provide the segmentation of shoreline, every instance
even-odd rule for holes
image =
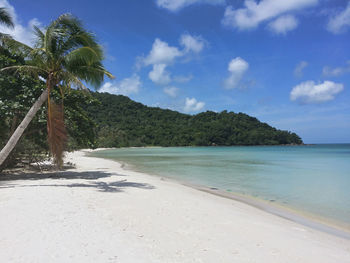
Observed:
[[[268,201],[250,196],[239,195],[238,193],[230,192],[226,192],[222,190],[213,190],[209,188],[203,187],[197,187],[189,185],[187,186],[215,195],[241,202],[261,210],[277,216],[299,224],[303,226],[309,227],[322,232],[346,239],[350,240],[350,232],[346,228],[342,228],[339,226],[322,220],[318,218],[304,215],[301,211],[293,210],[286,206],[278,205],[271,205]]]
[[[202,262],[206,263],[219,262],[228,263],[232,262],[317,263],[350,262],[350,241],[291,221],[236,200],[225,198],[195,189],[172,180],[124,169],[120,163],[108,159],[86,156],[87,151],[67,153],[66,162],[75,163],[75,168],[57,172],[24,174],[0,180],[0,209],[5,216],[0,217],[0,258],[5,262],[121,262],[125,263]]]
[[[202,185],[198,185],[190,183],[174,178],[165,176],[146,173],[132,168],[134,167],[126,162],[115,159],[96,156],[89,156],[90,153],[113,149],[119,149],[117,148],[99,148],[87,153],[88,157],[105,159],[113,161],[119,164],[124,171],[130,171],[143,174],[149,176],[165,179],[170,181],[194,189],[214,195],[240,202],[276,216],[286,219],[304,226],[342,238],[350,240],[350,230],[344,225],[337,224],[330,220],[311,214],[306,214],[306,213],[278,203],[271,204],[267,200],[248,195],[244,195],[236,192],[230,192],[220,189]],[[134,149],[138,147],[130,147]]]

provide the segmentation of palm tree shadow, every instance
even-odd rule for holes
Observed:
[[[3,181],[29,180],[55,179],[77,179],[96,180],[102,178],[106,178],[114,175],[119,176],[126,176],[124,175],[115,173],[111,173],[102,171],[88,171],[84,172],[68,171],[56,171],[58,172],[40,173],[32,173],[22,172],[14,174],[7,174],[1,175],[0,173],[0,182]]]
[[[113,176],[126,176],[124,175],[100,171],[74,172],[76,171],[63,171],[65,172],[46,173],[42,174],[32,173],[23,173],[12,175],[0,176],[0,189],[5,188],[28,187],[67,187],[74,188],[78,187],[85,188],[94,188],[100,192],[107,192],[111,193],[116,192],[123,192],[125,188],[155,189],[155,187],[151,185],[146,183],[130,182],[126,180],[120,180],[111,182],[99,181],[95,181],[102,178],[107,178]],[[66,180],[70,180],[84,179],[89,181],[81,183],[68,183],[40,184],[17,184],[16,181],[21,180],[26,180],[31,181],[36,180],[40,180],[43,179],[58,179],[63,181]]]
[[[47,185],[50,186],[55,186],[60,187],[62,186],[75,188],[76,187],[96,188],[98,191],[103,192],[121,192],[126,188],[130,188],[151,189],[155,189],[155,187],[149,184],[145,183],[128,182],[127,180],[120,180],[122,181],[108,182],[93,182],[88,184],[80,183],[76,184],[56,185]]]

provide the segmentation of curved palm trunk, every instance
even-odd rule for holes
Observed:
[[[17,128],[3,149],[1,150],[0,155],[0,167],[14,148],[25,130],[35,115],[42,105],[48,98],[48,89],[45,89],[41,95],[28,112],[27,114],[21,123]]]

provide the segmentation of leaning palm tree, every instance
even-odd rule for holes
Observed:
[[[1,69],[2,72],[18,71],[35,75],[45,79],[46,84],[46,88],[38,99],[31,108],[23,120],[0,153],[0,167],[15,146],[26,128],[44,102],[48,101],[47,118],[48,141],[51,154],[54,158],[56,164],[60,167],[62,164],[64,146],[66,139],[66,133],[63,116],[63,96],[67,89],[71,88],[86,89],[84,83],[88,83],[97,88],[103,82],[104,76],[113,77],[102,65],[103,55],[103,51],[101,47],[97,42],[93,34],[85,30],[78,19],[69,14],[64,14],[50,24],[44,32],[39,28],[34,25],[34,30],[36,38],[34,46],[30,47],[11,38],[5,38],[4,43],[8,48],[22,53],[26,59],[26,65],[14,66]],[[62,97],[60,104],[50,96],[53,90],[59,91]]]

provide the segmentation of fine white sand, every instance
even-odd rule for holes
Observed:
[[[326,262],[343,263],[350,262],[350,240],[338,237],[318,231],[268,213],[243,203],[210,194],[158,177],[123,170],[118,162],[84,156],[83,151],[68,154],[67,160],[76,164],[77,168],[57,174],[27,176],[32,179],[0,181],[0,262],[178,262],[292,262],[314,262],[319,263]]]

